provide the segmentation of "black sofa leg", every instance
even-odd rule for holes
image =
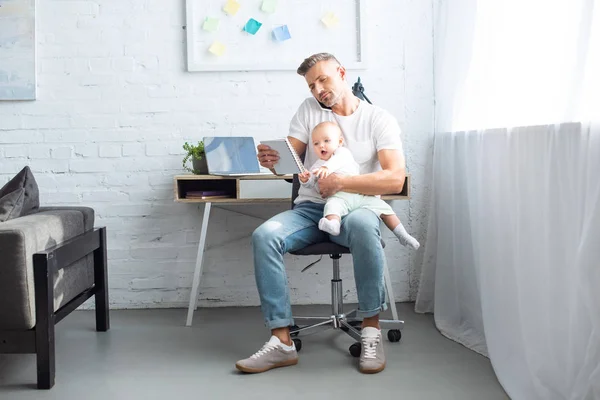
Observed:
[[[55,383],[55,353],[54,330],[53,324],[44,334],[37,331],[42,329],[36,328],[36,336],[38,336],[38,346],[36,354],[37,356],[37,385],[38,389],[51,389]],[[45,337],[45,343],[40,346],[39,344],[42,339],[41,337]]]
[[[34,280],[35,288],[36,318],[35,332],[36,344],[37,366],[38,389],[51,389],[55,383],[55,330],[53,278],[51,272],[56,268],[52,268],[56,262],[55,258],[48,259],[45,255],[39,254],[35,254],[33,259],[34,263]]]
[[[100,332],[104,332],[110,330],[108,291],[107,256],[106,238],[106,227],[99,228],[100,244],[99,248],[94,251],[94,278],[96,291],[95,296],[96,330]]]

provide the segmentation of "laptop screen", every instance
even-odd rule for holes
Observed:
[[[204,145],[209,173],[218,173],[222,174],[227,173],[237,174],[250,173],[259,173],[260,170],[258,162],[256,149],[253,137],[204,137]]]

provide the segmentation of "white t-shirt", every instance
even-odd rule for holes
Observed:
[[[315,98],[309,97],[301,105],[291,121],[289,135],[306,144],[310,142],[311,134],[315,126],[324,121],[336,122],[340,126],[344,139],[344,145],[351,153],[358,165],[360,174],[375,172],[381,169],[377,155],[378,151],[388,149],[403,151],[400,128],[395,118],[388,112],[378,107],[361,100],[356,110],[350,116],[340,116],[328,109],[322,108]],[[301,186],[296,203],[304,201],[326,202],[321,197],[315,198],[314,193],[310,193],[310,189]],[[311,166],[319,159],[310,146],[307,146],[304,166]]]

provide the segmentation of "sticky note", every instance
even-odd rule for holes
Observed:
[[[275,40],[278,41],[284,41],[292,38],[291,37],[291,36],[287,25],[282,25],[273,29],[272,33]]]
[[[204,30],[213,32],[218,30],[219,25],[220,21],[218,18],[206,17],[205,19],[202,27]]]
[[[259,30],[262,25],[260,22],[252,18],[250,18],[243,28],[243,31],[247,32],[253,35]]]
[[[339,23],[339,19],[336,15],[336,14],[332,12],[327,12],[321,19],[321,20],[326,27],[331,28],[336,27]]]
[[[239,10],[241,6],[240,3],[235,0],[228,0],[223,9],[224,12],[230,15],[235,15]]]
[[[208,51],[213,54],[217,56],[222,56],[225,51],[225,45],[222,43],[218,41],[216,41],[209,47]]]
[[[277,0],[263,0],[261,8],[262,11],[268,13],[273,13],[276,11],[277,5]]]

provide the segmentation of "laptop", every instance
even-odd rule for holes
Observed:
[[[214,175],[229,176],[268,175],[273,175],[270,171],[261,168],[258,162],[255,144],[253,137],[204,137],[203,141],[209,174]]]

